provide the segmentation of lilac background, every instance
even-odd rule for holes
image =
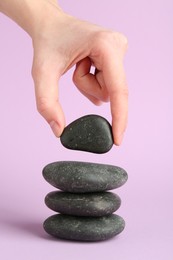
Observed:
[[[0,110],[0,159],[0,258],[6,260],[13,258],[30,260],[35,259],[50,260],[59,259],[85,259],[154,260],[173,260],[173,164],[171,159],[173,152],[173,121],[172,117],[173,105],[172,99],[173,95],[173,35],[172,24],[173,4],[172,0],[152,0],[148,1],[126,0],[117,1],[97,0],[93,1],[61,0],[59,2],[63,9],[71,14],[109,28],[123,32],[127,35],[129,42],[129,48],[125,63],[130,93],[129,112],[129,123],[123,144],[120,148],[114,147],[109,153],[102,155],[96,155],[66,150],[52,134],[49,127],[36,111],[33,84],[30,74],[32,59],[32,46],[30,38],[14,23],[0,13],[0,89],[1,93]],[[111,240],[99,243],[86,243],[58,241],[47,236],[42,228],[42,222],[52,213],[44,204],[43,200],[45,195],[54,189],[43,180],[41,172],[44,165],[57,160],[79,160],[108,163],[121,166],[128,171],[129,179],[126,185],[116,191],[122,198],[122,205],[117,214],[123,216],[126,221],[126,228],[121,235]],[[61,79],[60,88],[61,100],[66,116],[67,123],[85,114],[94,113],[102,115],[111,120],[108,103],[100,107],[95,107],[76,90],[71,80],[71,71]]]

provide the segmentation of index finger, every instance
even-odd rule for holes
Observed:
[[[103,65],[103,74],[106,86],[110,96],[110,102],[112,118],[112,126],[113,132],[114,142],[116,145],[120,145],[122,141],[124,132],[126,128],[128,115],[128,91],[125,73],[122,59],[118,56],[116,57],[114,52],[114,55],[109,54],[104,60]]]

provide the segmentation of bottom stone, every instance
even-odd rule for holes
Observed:
[[[49,234],[58,238],[70,240],[87,241],[100,241],[108,239],[113,237],[117,235],[122,232],[125,226],[125,222],[122,217],[114,214],[104,217],[82,217],[72,216],[60,214],[56,214],[46,219],[43,225],[45,231]]]

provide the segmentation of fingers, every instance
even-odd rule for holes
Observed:
[[[90,95],[85,92],[81,89],[79,89],[80,92],[94,104],[97,106],[98,106],[102,105],[102,101],[101,101],[93,96]]]
[[[60,104],[58,98],[58,79],[56,71],[50,71],[51,66],[45,66],[47,67],[43,69],[39,68],[36,69],[33,65],[33,68],[32,73],[35,85],[35,91],[37,108],[38,112],[42,115],[49,124],[56,137],[60,136],[65,126],[65,120],[63,112]]]
[[[108,53],[104,59],[103,66],[105,68],[103,73],[106,86],[108,90],[110,97],[110,102],[112,118],[112,126],[113,130],[114,142],[116,145],[120,145],[122,141],[124,132],[126,128],[128,115],[128,92],[125,74],[123,66],[123,62],[121,58],[119,58],[119,55],[115,55],[115,52],[111,51],[113,52]]]
[[[120,145],[122,141],[124,132],[126,128],[128,115],[128,92],[125,74],[123,66],[122,56],[120,56],[118,52],[116,56],[115,50],[110,49],[104,53],[103,58],[102,71],[96,70],[95,76],[90,73],[91,61],[88,57],[79,62],[76,67],[73,78],[75,84],[82,94],[83,94],[95,104],[100,104],[100,100],[106,102],[110,100],[111,111],[112,117],[112,125],[114,141],[115,145]]]
[[[103,86],[101,75],[99,72],[94,75],[91,73],[90,72],[91,67],[92,63],[90,59],[88,57],[84,59],[77,63],[75,71],[74,70],[73,80],[76,86],[82,94],[83,94],[92,102],[97,105],[99,105],[103,102],[105,102],[109,100],[107,89],[104,87]]]

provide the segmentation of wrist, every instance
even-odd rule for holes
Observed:
[[[32,0],[0,0],[0,11],[10,18],[14,21],[21,27],[33,38],[36,33],[42,28],[42,24],[46,22],[49,22],[50,17],[56,12],[56,15],[60,15],[63,13],[59,6],[58,5],[56,0],[36,0],[38,1]]]

